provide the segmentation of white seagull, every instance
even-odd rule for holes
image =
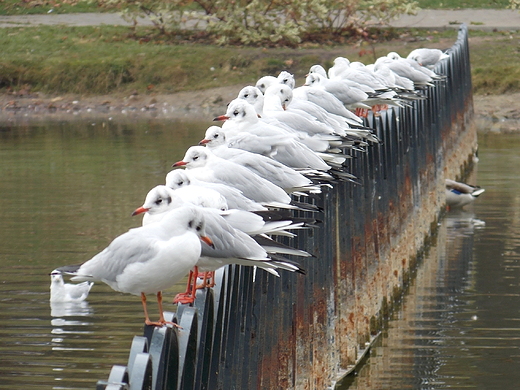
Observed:
[[[243,99],[234,99],[229,105],[225,115],[218,116],[213,120],[229,122],[230,125],[224,129],[228,143],[228,146],[246,150],[268,156],[292,168],[310,168],[325,171],[329,170],[330,166],[312,150],[297,139],[297,135],[279,127],[260,121],[254,107]]]
[[[226,184],[239,189],[247,197],[257,202],[276,202],[289,204],[291,200],[290,196],[281,188],[256,174],[248,169],[236,163],[221,158],[213,154],[209,149],[202,146],[192,146],[187,151],[183,159],[173,164],[174,167],[184,166],[190,171],[190,175],[192,175],[200,180]]]
[[[297,263],[284,259],[275,259],[247,233],[235,228],[221,215],[219,210],[197,206],[193,206],[205,214],[205,228],[212,239],[212,245],[202,245],[200,256],[192,267],[196,267],[194,274],[197,275],[199,270],[205,272],[210,272],[229,264],[239,264],[249,266],[257,266],[277,276],[276,269],[284,269],[294,272],[304,273]],[[183,207],[186,203],[176,196],[174,191],[165,186],[156,186],[148,192],[144,204],[135,210],[132,215],[144,213],[143,224],[147,226],[152,226],[166,218],[179,207]],[[174,302],[187,303],[193,302],[195,295],[196,283],[193,283],[193,289],[177,296]],[[243,219],[239,222],[242,228],[254,229],[258,227],[258,220],[248,217],[247,221]],[[292,254],[310,256],[306,252],[294,250]],[[261,221],[261,224],[266,226],[268,224]]]
[[[201,240],[211,246],[212,242],[205,234],[205,221],[202,212],[194,206],[185,205],[168,213],[161,221],[132,229],[114,239],[107,248],[86,262],[80,265],[60,267],[58,271],[74,275],[72,280],[85,281],[101,281],[107,284],[113,289],[120,292],[133,294],[141,297],[145,318],[145,324],[150,325],[161,326],[167,323],[164,317],[162,307],[162,290],[169,288],[182,279],[196,265],[201,253]],[[146,294],[156,293],[159,309],[159,321],[153,322],[149,319],[146,302]]]
[[[207,190],[210,192],[216,191],[225,198],[228,208],[250,211],[254,211],[267,210],[267,207],[244,196],[242,192],[238,189],[225,184],[202,181],[189,174],[187,170],[176,169],[169,172],[166,176],[166,180],[165,185],[174,190],[182,188],[187,188],[186,191],[196,191],[198,192]],[[272,207],[284,206],[284,204],[276,204],[277,206]]]
[[[94,283],[90,281],[74,284],[66,283],[64,282],[62,273],[54,269],[50,274],[51,279],[50,290],[50,302],[81,302],[86,299]]]
[[[291,193],[297,191],[308,192],[321,192],[320,187],[313,185],[312,181],[299,172],[275,160],[265,156],[240,149],[230,148],[227,146],[225,133],[219,126],[211,126],[206,130],[204,139],[198,144],[204,145],[212,151],[215,155],[228,161],[231,161],[241,165],[267,180],[282,188],[287,192]]]
[[[235,209],[249,211],[264,211],[270,208],[298,210],[303,211],[318,211],[317,207],[307,204],[303,204],[293,201],[289,204],[274,202],[268,202],[258,203],[244,196],[242,192],[238,189],[223,183],[216,183],[199,180],[191,175],[189,170],[174,169],[166,175],[166,186],[174,190],[185,188],[184,193],[179,193],[179,196],[196,197],[202,192],[211,192],[215,191],[224,197],[229,209]],[[323,180],[330,179],[325,173],[309,170],[305,171]]]
[[[449,55],[438,49],[420,48],[413,50],[408,54],[407,58],[416,61],[420,65],[431,69],[440,61],[449,58]]]
[[[311,73],[306,76],[305,85],[323,89],[332,94],[348,107],[365,108],[369,108],[371,107],[363,102],[368,99],[368,95],[360,89],[351,86],[343,80],[330,80],[316,73]]]

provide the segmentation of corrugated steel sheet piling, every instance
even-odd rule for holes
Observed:
[[[254,283],[252,268],[233,266],[217,271],[217,286],[211,291],[199,291],[195,307],[179,307],[177,314],[168,313],[182,328],[145,328],[145,337],[134,338],[127,367],[115,365],[107,381],[98,381],[98,389],[300,389],[326,389],[356,364],[374,335],[380,330],[384,317],[409,280],[416,258],[436,222],[444,204],[444,178],[458,178],[471,163],[477,147],[476,130],[474,125],[467,27],[461,26],[456,43],[449,50],[450,58],[437,66],[436,72],[447,77],[425,91],[428,100],[413,102],[412,107],[384,111],[367,119],[383,142],[370,147],[367,153],[355,152],[347,167],[363,184],[342,183],[325,192],[318,201],[323,208],[321,228],[301,231],[289,244],[313,253],[317,257],[305,260],[306,276],[285,272],[279,278],[258,270]]]

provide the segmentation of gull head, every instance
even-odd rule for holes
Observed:
[[[191,182],[187,173],[183,170],[174,170],[169,172],[166,176],[166,186],[174,190],[176,189],[185,187],[190,185],[192,183]]]
[[[211,126],[206,130],[204,139],[199,142],[199,145],[205,145],[209,147],[214,147],[225,144],[226,138],[224,132],[221,127],[215,126]]]
[[[181,199],[176,195],[172,189],[164,185],[158,185],[150,190],[146,196],[145,201],[142,206],[136,209],[131,215],[134,216],[146,212],[152,215],[160,214],[169,211],[174,208],[177,207],[183,203]]]

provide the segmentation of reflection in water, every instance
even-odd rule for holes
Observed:
[[[90,316],[93,314],[93,310],[87,301],[80,302],[50,302],[51,312],[51,317],[60,317],[83,316]],[[55,320],[59,320],[56,318],[53,319],[53,325]]]
[[[478,168],[478,184],[487,191],[472,205],[462,210],[450,212],[441,221],[436,241],[418,268],[416,278],[412,281],[408,295],[404,298],[398,311],[394,313],[383,336],[355,377],[345,378],[340,389],[440,389],[444,388],[499,389],[518,388],[520,355],[520,248],[520,183],[517,179],[516,167],[520,166],[519,139],[513,136],[497,135],[480,138],[480,160]]]
[[[466,306],[466,302],[462,297],[474,284],[474,272],[472,258],[473,241],[484,223],[474,218],[474,213],[463,210],[459,210],[454,213],[448,213],[440,224],[436,241],[418,267],[416,278],[412,281],[408,293],[390,321],[380,340],[372,350],[366,364],[360,370],[355,378],[347,378],[341,388],[356,389],[436,389],[452,387],[456,383],[462,387],[467,387],[467,375],[471,373],[460,366],[464,353],[465,337],[466,329],[475,318],[474,312]],[[448,367],[454,371],[446,373]]]

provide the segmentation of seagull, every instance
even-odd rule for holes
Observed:
[[[473,186],[468,184],[454,181],[455,180],[445,179],[446,191],[446,203],[449,208],[461,208],[468,204],[472,203],[475,199],[486,190],[477,186]]]
[[[363,120],[345,107],[341,101],[332,94],[323,89],[304,85],[293,90],[293,94],[294,98],[310,101],[320,106],[330,113],[343,117],[349,123],[353,125],[362,125]]]
[[[431,69],[440,61],[449,58],[449,55],[438,49],[420,48],[413,50],[408,54],[407,58],[416,61],[420,65]]]
[[[206,220],[206,230],[214,242],[218,233],[216,225],[212,224],[214,215],[218,222],[223,218],[230,226],[249,235],[266,234],[280,235],[292,237],[295,235],[284,230],[287,229],[300,229],[305,225],[305,221],[301,218],[294,218],[283,212],[275,211],[262,211],[252,212],[225,208],[223,211],[223,204],[212,204],[213,194],[209,195],[210,201],[205,200],[208,191],[204,189],[192,192],[190,197],[184,196],[182,189],[175,190],[163,185],[158,185],[151,189],[148,193],[142,206],[134,211],[132,215],[144,213],[143,224],[144,225],[160,220],[164,217],[164,213],[183,204],[187,203],[204,208]]]
[[[229,148],[226,143],[226,137],[224,132],[219,126],[211,126],[206,130],[204,139],[199,142],[200,145],[206,145],[216,156],[236,163],[250,170],[258,175],[282,188],[286,191],[290,193],[297,191],[303,192],[310,191],[317,193],[321,192],[320,186],[314,186],[312,181],[299,172],[275,160],[265,156],[240,149],[233,148]]]
[[[244,87],[239,93],[237,98],[242,99],[253,105],[258,116],[265,122],[288,131],[292,135],[297,135],[297,140],[316,152],[328,163],[343,164],[345,157],[341,158],[327,154],[331,149],[332,145],[336,146],[341,145],[341,140],[333,127],[334,125],[339,132],[344,133],[341,124],[331,119],[330,114],[318,106],[313,107],[324,111],[320,113],[323,120],[319,120],[316,116],[311,115],[310,111],[295,109],[288,110],[284,103],[286,99],[284,96],[290,92],[292,96],[292,89],[287,85],[282,83],[269,86],[263,95],[257,87],[248,86]],[[337,153],[342,152],[338,149],[333,150]],[[313,104],[307,101],[303,103]],[[326,152],[322,155],[320,152]],[[347,126],[346,122],[343,126]]]
[[[279,127],[260,121],[254,107],[243,99],[234,99],[229,105],[225,115],[221,115],[215,118],[214,121],[225,121],[230,124],[224,129],[228,143],[228,146],[246,150],[268,156],[292,168],[309,168],[326,171],[332,168],[312,150],[298,140],[297,135]]]
[[[212,238],[212,245],[202,245],[200,255],[195,264],[197,268],[189,277],[188,286],[190,285],[193,274],[197,275],[199,270],[206,272],[211,272],[223,266],[230,264],[239,264],[249,266],[256,266],[279,277],[277,269],[283,269],[294,272],[306,273],[297,263],[284,258],[274,258],[247,233],[235,228],[220,214],[219,210],[209,208],[203,209],[199,206],[192,206],[202,211],[205,216],[206,229]],[[174,191],[167,187],[159,185],[151,189],[147,195],[144,204],[135,210],[132,215],[144,214],[143,223],[145,227],[159,223],[177,208],[186,204],[176,196]],[[174,303],[192,303],[195,296],[196,283],[193,283],[193,289],[177,296]],[[256,220],[249,224],[243,220],[239,222],[242,227],[247,227],[251,229],[258,227]],[[293,254],[301,256],[311,256],[305,251],[293,250]]]
[[[293,200],[288,204],[276,202],[268,202],[258,203],[244,196],[240,190],[226,184],[210,182],[199,180],[191,175],[189,170],[176,169],[169,172],[166,176],[166,186],[174,190],[186,188],[185,192],[186,196],[192,196],[196,197],[201,192],[211,192],[215,191],[222,195],[228,205],[228,209],[235,209],[249,211],[264,211],[271,208],[306,211],[319,211],[316,207],[310,204],[303,204]],[[320,175],[321,172],[315,171],[310,171],[310,173],[315,174],[317,178],[322,178],[325,174]],[[182,197],[183,194],[177,193]],[[192,195],[189,194],[193,191]]]
[[[271,76],[263,76],[263,77],[259,79],[255,85],[263,94],[267,88],[272,85],[279,83],[277,77]]]
[[[419,66],[415,61],[408,60],[400,58],[391,58],[387,56],[384,56],[377,59],[374,65],[374,69],[377,73],[380,67],[385,66],[395,73],[399,76],[410,80],[415,84],[413,85],[418,87],[425,86],[434,86],[432,77],[426,74],[419,69],[417,69],[412,66],[412,62]]]
[[[309,136],[320,135],[334,135],[335,133],[334,129],[329,125],[318,121],[315,117],[305,112],[297,113],[287,111],[282,101],[281,96],[288,93],[291,89],[290,87],[284,84],[270,86],[264,93],[264,114],[277,119],[299,133],[305,133]]]
[[[248,169],[236,163],[221,158],[213,154],[209,149],[202,146],[192,146],[187,151],[183,159],[173,164],[174,167],[185,166],[188,171],[195,177],[202,180],[230,185],[240,190],[247,197],[257,202],[276,202],[289,204],[291,200],[290,196],[281,188],[256,174]]]
[[[305,85],[320,88],[332,94],[344,104],[350,107],[363,108],[370,109],[370,106],[365,103],[369,96],[359,88],[351,87],[348,83],[343,80],[331,80],[316,73],[311,73],[306,76]]]
[[[50,302],[81,302],[86,299],[94,283],[90,281],[88,281],[77,284],[64,283],[63,277],[62,273],[54,269],[50,274],[51,278],[50,293]]]
[[[374,79],[364,72],[360,72],[359,70],[351,69],[350,66],[344,69],[340,73],[330,72],[334,68],[330,68],[328,74],[321,65],[312,65],[308,73],[314,73],[331,81],[341,80],[345,82],[350,86],[361,90],[371,96],[375,95],[377,89],[384,89],[384,87],[381,83]],[[329,75],[334,74],[334,77]]]
[[[361,128],[357,122],[355,128],[350,128],[350,127],[344,117],[327,112],[324,108],[308,100],[294,98],[294,93],[292,89],[283,86],[276,91],[286,111],[291,112],[302,112],[303,111],[312,114],[316,119],[325,123],[332,127],[334,130],[334,134],[341,137],[356,137],[365,139],[369,139],[374,142],[380,142],[374,135],[372,129],[366,128]],[[339,138],[345,143],[345,138]]]
[[[107,248],[86,262],[80,265],[60,267],[58,271],[73,275],[72,280],[85,281],[101,281],[107,284],[116,291],[140,296],[144,312],[146,325],[162,326],[167,323],[164,318],[162,306],[162,290],[169,288],[179,281],[196,265],[201,253],[201,240],[209,246],[213,245],[212,240],[205,236],[205,219],[200,209],[190,205],[185,205],[166,214],[161,221],[132,229],[114,239]],[[160,316],[157,322],[150,321],[148,314],[146,302],[146,294],[156,293]]]

